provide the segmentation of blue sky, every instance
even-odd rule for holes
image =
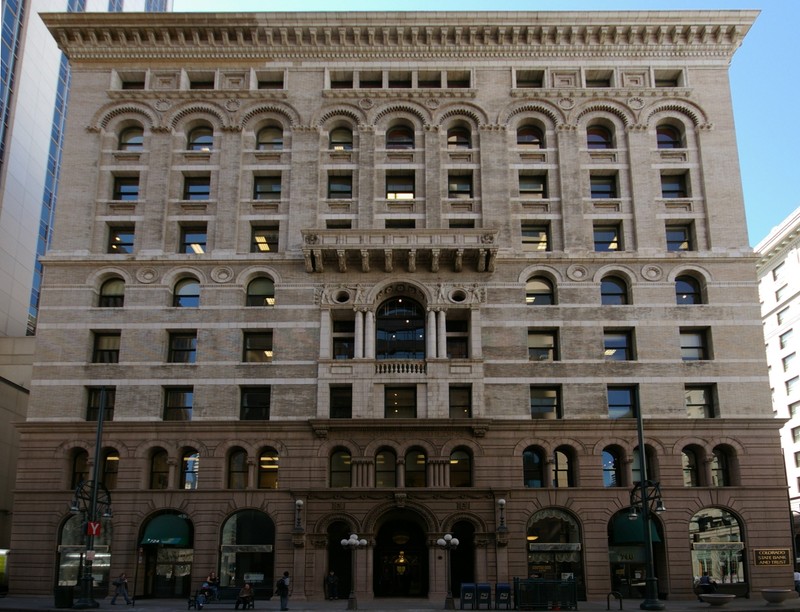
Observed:
[[[295,0],[291,3],[272,0],[174,0],[174,11],[310,11],[441,10],[608,10],[751,9],[761,10],[761,14],[733,60],[730,74],[750,243],[754,246],[800,204],[800,192],[794,193],[793,185],[799,171],[800,130],[795,127],[800,96],[800,40],[800,0],[708,0],[698,1],[676,0],[614,0],[439,0],[373,0],[323,1]]]

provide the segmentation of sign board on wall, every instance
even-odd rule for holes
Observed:
[[[754,564],[758,566],[792,566],[790,549],[778,548],[769,548],[767,549],[753,549],[754,559]]]

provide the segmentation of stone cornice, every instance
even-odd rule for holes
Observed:
[[[759,11],[697,11],[611,12],[504,12],[246,13],[42,13],[42,18],[61,48],[71,60],[187,59],[201,56],[205,60],[286,60],[316,57],[351,59],[436,58],[549,58],[629,56],[686,58],[699,57],[731,58],[755,19]]]

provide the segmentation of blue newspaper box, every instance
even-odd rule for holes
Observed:
[[[499,609],[502,605],[507,609],[511,609],[511,587],[509,583],[497,583],[495,591],[495,609]]]
[[[476,608],[479,609],[481,605],[486,605],[487,609],[491,609],[491,585],[486,583],[478,583],[476,586]]]
[[[460,608],[463,609],[468,605],[470,609],[475,609],[476,597],[476,585],[473,583],[461,583],[460,602]]]

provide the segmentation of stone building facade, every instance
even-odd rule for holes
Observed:
[[[733,593],[792,583],[789,567],[763,565],[764,553],[789,547],[790,529],[779,439],[769,402],[753,256],[747,242],[727,69],[756,15],[753,11],[663,13],[329,13],[117,15],[45,15],[44,20],[72,63],[73,85],[54,247],[46,257],[34,379],[18,465],[12,585],[19,592],[73,582],[84,547],[80,515],[69,514],[69,501],[95,473],[113,500],[113,515],[95,541],[94,578],[105,588],[109,573],[127,571],[139,596],[184,596],[213,569],[227,586],[248,580],[268,589],[285,569],[294,576],[294,598],[321,598],[328,569],[339,572],[341,596],[353,583],[358,597],[443,597],[448,583],[439,537],[452,532],[461,542],[452,557],[451,584],[509,582],[515,577],[574,580],[580,597],[600,598],[613,588],[637,597],[645,572],[642,522],[628,520],[632,489],[645,473],[668,511],[652,514],[654,565],[661,597],[690,597],[694,577],[706,570]],[[637,414],[643,418],[646,471],[638,459]],[[352,532],[368,544],[352,553],[339,543]]]

